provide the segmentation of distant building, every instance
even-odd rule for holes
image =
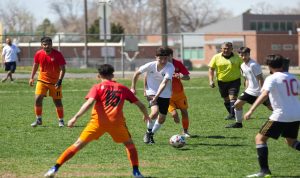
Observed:
[[[300,41],[300,33],[296,30],[300,28],[300,15],[265,15],[251,14],[249,10],[241,15],[230,19],[225,20],[209,25],[198,30],[197,33],[204,34],[204,38],[200,38],[203,42],[198,42],[204,44],[203,49],[204,57],[201,59],[193,59],[192,62],[194,66],[207,65],[209,62],[212,56],[218,52],[223,42],[228,41],[233,42],[234,48],[236,49],[242,46],[246,46],[251,48],[251,56],[261,64],[264,64],[264,58],[269,54],[279,53],[291,60],[291,66],[299,66],[300,62],[299,63],[300,53],[298,48]]]

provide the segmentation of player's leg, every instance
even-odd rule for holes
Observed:
[[[296,139],[298,138],[298,134],[300,122],[298,121],[295,122],[285,123],[286,126],[282,134],[283,137],[285,137],[285,140],[288,145],[293,148],[299,151],[300,151],[300,142]]]
[[[247,176],[248,177],[259,177],[271,175],[271,172],[269,168],[268,159],[268,148],[267,141],[269,137],[276,139],[278,139],[283,129],[283,125],[282,123],[269,120],[265,122],[265,123],[262,127],[259,132],[256,136],[255,140],[257,152],[258,160],[260,168],[260,172]]]
[[[149,106],[151,109],[151,111],[149,115],[150,119],[151,120],[147,121],[147,130],[143,138],[144,143],[148,144],[149,142],[150,144],[151,133],[152,135],[152,130],[156,120],[157,120],[158,115],[159,111],[157,103],[150,103],[151,99],[152,101],[153,96],[148,96],[147,99],[149,102]]]
[[[228,91],[230,103],[229,102],[230,108],[230,115],[235,118],[234,105],[237,100],[237,99],[239,92],[241,83],[239,78],[238,80],[237,80],[230,82],[229,83],[229,87]]]
[[[6,81],[7,80],[9,76],[8,75],[10,74],[8,74],[10,71],[10,64],[7,62],[5,62],[4,65],[5,71],[8,72],[6,76],[6,77],[1,80],[2,83]]]
[[[246,95],[244,91],[234,104],[233,106],[234,108],[235,118],[236,122],[232,124],[227,125],[226,128],[241,128],[243,127],[242,123],[243,117],[242,119],[243,113],[243,105],[247,102],[247,98],[246,97],[245,99]]]
[[[12,82],[14,80],[12,76],[13,72],[14,73],[16,69],[16,62],[12,62],[10,68],[9,73],[9,77]]]
[[[56,161],[56,164],[51,168],[48,171],[44,176],[47,177],[54,177],[54,176],[57,172],[59,168],[60,167],[67,161],[73,157],[76,153],[84,147],[90,142],[97,139],[102,136],[105,132],[105,130],[96,122],[90,121],[83,131],[82,132],[76,142],[66,149],[59,157]]]
[[[168,111],[171,115],[174,121],[174,122],[178,124],[180,121],[180,119],[177,111],[176,110],[176,106],[175,101],[174,101],[171,99],[169,104]]]
[[[124,142],[124,144],[126,148],[127,156],[129,160],[133,170],[133,176],[136,177],[142,177],[144,176],[140,173],[139,168],[139,166],[138,153],[134,143],[133,143],[132,139],[127,140],[129,141]]]
[[[46,96],[48,91],[48,87],[47,84],[41,83],[43,82],[38,81],[36,85],[35,94],[35,102],[34,109],[36,117],[36,121],[31,124],[32,127],[36,127],[38,125],[42,125],[42,118],[43,104],[43,100],[45,96]]]
[[[218,81],[219,92],[224,101],[224,105],[226,109],[228,112],[228,116],[224,118],[227,120],[230,119],[234,119],[233,118],[230,113],[231,109],[230,111],[230,102],[228,90],[228,84],[226,82]]]
[[[56,108],[57,117],[58,119],[58,123],[59,127],[64,127],[64,110],[62,102],[62,87],[60,87],[56,89],[55,86],[51,85],[49,90],[49,94],[52,98]]]

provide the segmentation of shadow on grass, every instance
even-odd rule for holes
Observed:
[[[279,176],[281,175],[273,176],[272,174],[272,178],[300,178],[300,175],[294,176]]]
[[[189,146],[216,146],[225,147],[223,146],[230,147],[236,147],[247,146],[249,145],[235,144],[220,144],[222,143],[218,144],[214,144],[202,143],[197,143],[193,144],[189,144]]]

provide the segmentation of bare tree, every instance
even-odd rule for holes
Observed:
[[[251,13],[256,14],[300,14],[300,2],[295,6],[289,6],[289,4],[278,7],[274,7],[272,4],[265,2],[260,2],[251,7]]]
[[[4,27],[8,34],[9,33],[26,33],[32,32],[32,30],[35,20],[33,14],[19,4],[19,1],[12,0],[12,1],[7,2],[4,6],[0,7],[0,18],[3,23],[4,23]]]

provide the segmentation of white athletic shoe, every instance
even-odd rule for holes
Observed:
[[[38,125],[42,125],[42,118],[37,118],[36,121],[31,124],[32,127],[36,127]]]
[[[57,172],[58,171],[54,168],[56,167],[53,167],[51,168],[47,171],[48,172],[44,174],[44,177],[49,178],[54,178]]]
[[[64,121],[65,120],[61,119],[59,121],[59,127],[64,127]]]
[[[182,136],[184,136],[186,138],[190,138],[192,136],[188,133],[190,132],[183,132]]]
[[[258,177],[271,178],[271,176],[272,178],[271,173],[258,172],[260,173],[256,173],[251,175],[245,176],[248,178]]]

